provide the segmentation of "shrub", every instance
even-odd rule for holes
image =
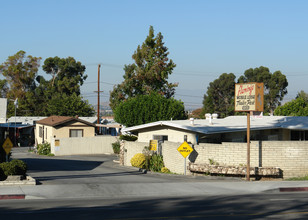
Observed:
[[[14,170],[14,168],[10,162],[4,162],[0,164],[0,169],[2,169],[5,179],[4,177],[5,180],[7,176],[10,175],[14,175],[15,168]]]
[[[13,160],[9,162],[6,162],[0,163],[0,178],[1,180],[5,180],[9,175],[25,175],[27,171],[27,164],[24,162],[20,160]]]
[[[209,161],[210,165],[214,165],[218,166],[220,164],[213,159],[210,159],[209,157]]]
[[[114,143],[112,143],[113,152],[116,154],[119,154],[120,152],[120,142],[118,141]]]
[[[170,171],[168,168],[164,167],[162,167],[161,170],[162,173],[169,173]]]
[[[150,163],[149,168],[150,170],[156,172],[160,172],[163,167],[164,167],[163,156],[155,154],[153,154],[150,159]]]
[[[146,160],[145,155],[141,153],[138,153],[134,155],[131,159],[131,161],[130,161],[132,166],[140,168],[144,168],[145,166]]]
[[[47,143],[39,144],[38,143],[37,149],[37,153],[40,155],[50,155],[51,153],[51,148],[50,144],[46,142]]]
[[[120,135],[119,139],[122,140],[131,141],[135,141],[139,138],[138,137],[131,135]]]
[[[27,165],[24,161],[15,159],[9,162],[13,165],[14,168],[15,166],[15,174],[13,175],[25,175],[27,171]]]

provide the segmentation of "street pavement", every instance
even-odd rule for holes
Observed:
[[[13,158],[21,159],[26,161],[29,167],[28,174],[37,180],[38,185],[0,186],[0,198],[4,199],[20,195],[20,198],[31,199],[56,199],[79,198],[117,198],[176,197],[199,196],[239,195],[263,193],[284,193],[283,190],[288,191],[294,190],[308,191],[308,181],[255,181],[247,182],[237,178],[211,177],[204,176],[198,177],[165,174],[145,173],[135,168],[129,167],[123,167],[113,161],[118,158],[114,155],[73,156],[57,157],[48,157],[36,155],[28,152],[28,148],[18,148],[13,150]]]

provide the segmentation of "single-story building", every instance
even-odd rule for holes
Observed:
[[[32,146],[34,143],[34,126],[32,125],[17,123],[0,123],[0,143],[1,147],[7,137],[11,140],[14,146]]]
[[[247,116],[230,116],[225,118],[205,119],[176,120],[166,121],[160,121],[121,129],[123,133],[130,133],[138,136],[138,142],[149,142],[149,140],[156,140],[176,142],[182,142],[185,140],[193,144],[206,143],[239,142],[247,142]],[[268,116],[256,117],[252,116],[250,119],[250,140],[271,140],[275,141],[302,140],[308,140],[308,117],[275,116]]]
[[[36,129],[35,133],[36,143],[39,144],[46,142],[51,143],[51,138],[78,137],[95,137],[95,124],[89,122],[81,119],[77,117],[61,116],[51,116],[44,119],[40,120],[36,122]]]

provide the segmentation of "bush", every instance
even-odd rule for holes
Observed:
[[[131,141],[135,141],[139,138],[138,137],[131,135],[120,135],[119,139],[122,140]]]
[[[20,160],[13,160],[9,162],[6,162],[0,163],[0,180],[4,180],[10,175],[25,175],[27,171],[27,164],[24,162]]]
[[[9,162],[13,165],[14,168],[15,166],[15,174],[12,175],[25,175],[27,171],[27,165],[24,161],[15,159]]]
[[[6,179],[6,177],[10,175],[14,175],[15,171],[15,166],[14,168],[10,162],[4,162],[0,164],[0,169],[2,169],[5,179]]]
[[[140,168],[144,168],[146,163],[146,159],[144,154],[140,153],[138,153],[136,154],[132,157],[130,161],[132,166]]]
[[[113,152],[116,154],[119,154],[120,152],[120,142],[118,141],[114,143],[112,143]]]
[[[163,167],[164,167],[163,156],[155,154],[153,154],[150,159],[150,163],[149,168],[150,170],[156,172],[160,172]]]
[[[37,153],[40,155],[46,155],[51,156],[51,148],[50,144],[46,142],[47,143],[39,144],[37,146]]]
[[[170,171],[168,168],[164,167],[162,167],[161,170],[162,173],[169,173]]]

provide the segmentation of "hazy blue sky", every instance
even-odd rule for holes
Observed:
[[[154,1],[138,0],[21,0],[0,0],[0,63],[4,63],[8,56],[15,54],[18,50],[24,50],[29,55],[42,57],[41,65],[46,58],[55,56],[64,57],[72,56],[86,66],[88,78],[82,88],[84,97],[89,99],[90,103],[95,104],[97,99],[94,92],[97,88],[97,65],[101,62],[101,88],[104,92],[101,99],[102,103],[108,101],[112,85],[122,82],[124,64],[131,64],[133,61],[131,57],[136,48],[145,40],[150,25],[154,26],[155,34],[161,32],[164,37],[165,44],[169,49],[169,56],[177,65],[169,81],[174,82],[179,82],[176,98],[181,99],[188,108],[195,108],[200,107],[209,83],[217,78],[223,73],[234,73],[237,77],[243,74],[246,69],[262,66],[270,67],[271,72],[279,70],[286,75],[289,82],[287,100],[294,98],[299,90],[303,90],[307,92],[308,74],[307,60],[308,56],[308,0],[260,0],[256,1],[238,0],[191,0],[187,1],[175,0],[158,0]]]

